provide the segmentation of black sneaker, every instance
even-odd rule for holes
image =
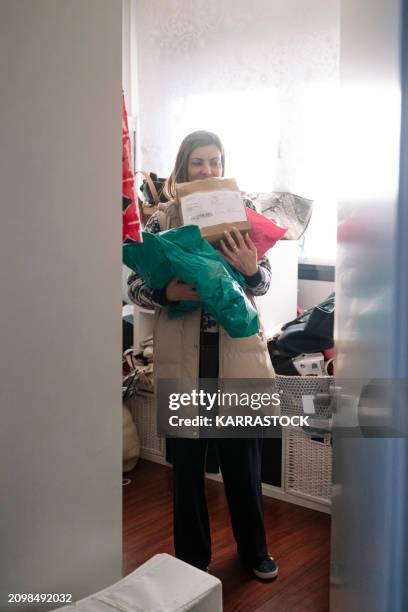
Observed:
[[[277,564],[273,558],[268,555],[263,559],[254,567],[252,569],[253,574],[258,578],[265,580],[269,580],[277,577],[279,568]]]

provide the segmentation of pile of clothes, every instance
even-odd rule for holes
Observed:
[[[153,335],[151,334],[141,341],[139,347],[132,347],[128,349],[123,353],[125,373],[123,382],[124,390],[124,399],[128,399],[134,395],[137,391],[154,392],[153,365]]]
[[[333,375],[334,341],[334,322],[335,296],[333,292],[326,300],[302,313],[299,317],[285,324],[277,335],[268,342],[268,348],[274,368],[277,374],[292,376],[316,376]]]

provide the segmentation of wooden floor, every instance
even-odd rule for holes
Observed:
[[[213,546],[213,560],[209,571],[223,582],[224,612],[327,612],[329,608],[329,540],[330,516],[270,498],[264,498],[265,521],[269,550],[279,563],[280,573],[275,581],[263,582],[253,578],[239,567],[222,484],[209,480],[207,488]],[[161,552],[174,553],[172,542],[172,515],[171,468],[141,460],[132,472],[127,475],[132,482],[124,487],[124,573],[128,574],[152,556]]]

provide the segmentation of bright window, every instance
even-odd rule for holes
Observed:
[[[338,86],[331,84],[308,83],[296,88],[296,104],[285,104],[285,93],[273,88],[251,91],[233,91],[185,96],[173,102],[169,111],[173,121],[168,133],[175,149],[186,134],[199,128],[213,131],[219,135],[224,144],[226,152],[226,175],[235,177],[241,189],[248,192],[286,191],[314,200],[312,220],[301,244],[301,259],[307,262],[331,264],[335,261],[337,216],[336,211],[337,189],[338,148],[336,128],[337,122]]]

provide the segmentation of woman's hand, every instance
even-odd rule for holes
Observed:
[[[175,277],[166,285],[166,297],[169,302],[185,300],[192,301],[199,301],[200,298],[193,285],[186,284],[176,277]]]
[[[224,233],[225,238],[221,242],[221,250],[224,257],[233,267],[246,276],[250,276],[256,273],[258,269],[257,258],[257,249],[247,233],[244,238],[239,231],[234,227],[232,236],[230,232],[226,231]]]

